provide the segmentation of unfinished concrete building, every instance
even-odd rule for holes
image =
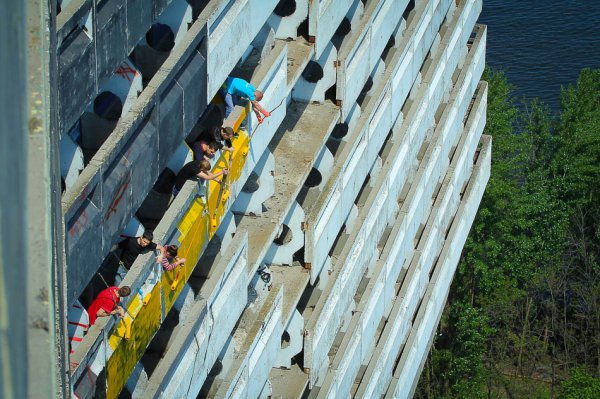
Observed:
[[[194,398],[411,397],[432,341],[461,252],[490,173],[491,138],[481,135],[485,125],[487,85],[479,80],[485,64],[486,26],[476,24],[483,0],[54,0],[37,3],[47,55],[44,66],[47,104],[40,108],[46,119],[49,185],[30,189],[44,191],[47,201],[32,204],[51,214],[43,219],[55,229],[42,235],[54,241],[51,294],[50,330],[57,348],[50,356],[56,381],[44,393],[78,397]],[[120,284],[132,287],[132,294],[121,301],[127,315],[100,318],[90,329],[85,327],[85,303],[114,277],[103,273],[116,244],[126,236],[138,236],[145,230],[153,231],[155,242],[177,244],[186,266],[170,271],[163,271],[152,252],[139,255]],[[230,174],[216,181],[187,181],[174,200],[171,195],[174,177],[192,156],[190,147],[203,129],[220,122],[235,129],[234,152],[218,153],[211,165],[215,173],[228,167]],[[223,121],[221,88],[228,76],[243,77],[265,94],[261,104],[272,114],[260,124],[248,106],[239,106]]]

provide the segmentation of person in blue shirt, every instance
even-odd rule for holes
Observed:
[[[259,103],[263,97],[263,93],[255,88],[255,87],[245,80],[240,78],[228,77],[224,85],[222,92],[225,103],[225,118],[227,118],[233,110],[233,106],[240,104],[242,100],[248,100],[252,105],[252,109],[261,124],[263,120],[263,114],[265,118],[271,115]]]

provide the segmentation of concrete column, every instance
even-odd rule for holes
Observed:
[[[273,174],[275,167],[274,155],[267,149],[261,158],[236,199],[232,207],[233,212],[247,215],[252,214],[259,216],[263,214],[263,202],[273,195],[275,190],[274,178]]]
[[[66,320],[65,300],[64,251],[64,231],[60,199],[60,188],[59,141],[56,113],[56,78],[57,74],[55,24],[55,11],[49,10],[50,2],[35,0],[27,2],[27,20],[18,22],[20,26],[26,26],[28,47],[14,53],[14,60],[24,56],[27,60],[27,104],[21,103],[21,107],[27,107],[27,131],[24,125],[21,129],[28,139],[26,169],[17,169],[14,164],[9,170],[26,170],[26,182],[27,236],[25,242],[27,250],[23,252],[26,256],[18,277],[11,284],[25,280],[27,286],[26,293],[27,312],[14,320],[25,318],[27,323],[28,394],[20,397],[69,397]],[[18,358],[25,355],[20,348],[21,355],[12,358],[11,362],[19,362]],[[12,96],[19,95],[20,89],[7,92]],[[19,368],[12,364],[12,370],[18,373]],[[7,148],[12,149],[12,142]]]
[[[3,110],[3,116],[0,120],[0,184],[11,189],[0,192],[0,236],[0,336],[0,397],[27,397],[27,377],[26,370],[28,358],[23,353],[26,343],[27,332],[25,298],[25,275],[21,267],[14,268],[11,262],[23,256],[26,246],[25,210],[21,204],[25,202],[26,190],[22,183],[26,176],[26,112],[27,102],[26,89],[27,79],[26,58],[19,56],[25,52],[26,40],[26,3],[3,0],[0,5],[9,17],[0,26],[0,35],[5,41],[0,49],[0,83],[3,88],[0,92],[0,106]]]

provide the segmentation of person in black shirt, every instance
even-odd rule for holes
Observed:
[[[176,196],[187,180],[197,177],[203,180],[216,180],[219,176],[229,174],[228,168],[214,174],[210,170],[210,163],[206,160],[193,160],[184,165],[177,175],[175,180],[175,184],[173,190],[173,195]]]
[[[231,141],[234,136],[234,132],[232,128],[228,126],[224,127],[215,126],[208,128],[201,133],[199,139],[206,142],[215,142],[217,145],[217,149],[225,151],[234,152],[234,148]]]
[[[162,248],[160,245],[153,242],[153,235],[151,231],[145,231],[141,237],[130,237],[122,241],[118,245],[117,255],[119,259],[119,266],[115,280],[115,284],[118,285],[122,280],[129,269],[130,269],[138,255],[148,250],[154,250]]]

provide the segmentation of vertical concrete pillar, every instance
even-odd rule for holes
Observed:
[[[26,143],[27,127],[26,122],[27,98],[26,93],[27,77],[26,58],[19,56],[26,51],[26,3],[3,0],[0,5],[9,17],[0,26],[0,35],[5,41],[0,49],[0,85],[4,88],[0,92],[0,106],[3,110],[3,116],[0,120],[0,180],[1,185],[12,189],[0,191],[0,241],[0,397],[27,397],[27,357],[22,352],[26,345],[26,323],[25,292],[26,280],[22,269],[13,267],[12,261],[24,255],[26,246],[25,208],[21,207],[25,201],[26,191],[22,183],[26,176]]]
[[[274,367],[283,367],[288,369],[291,368],[291,361],[293,357],[302,351],[303,345],[303,336],[304,320],[301,314],[295,309],[294,310],[291,318],[285,329],[281,342],[281,349],[278,353],[277,358],[273,366]]]
[[[301,206],[295,200],[293,205],[285,219],[282,228],[282,233],[271,246],[265,256],[264,261],[267,264],[278,264],[291,265],[293,260],[293,254],[303,247],[304,243],[304,235],[301,229],[302,223],[305,218],[305,213]]]
[[[273,174],[275,166],[274,156],[270,151],[266,150],[242,189],[231,208],[233,212],[247,215],[252,214],[259,216],[263,214],[262,203],[274,194],[275,187]]]
[[[21,103],[28,111],[26,125],[20,129],[28,138],[26,165],[26,185],[26,201],[27,219],[23,225],[27,227],[26,249],[21,255],[25,254],[25,264],[21,266],[19,275],[11,284],[25,281],[27,285],[26,294],[27,312],[16,319],[25,318],[27,322],[27,353],[29,386],[28,394],[21,397],[69,397],[67,345],[65,297],[64,254],[64,231],[59,191],[55,187],[60,187],[59,142],[56,112],[56,91],[57,74],[55,24],[55,2],[33,0],[26,3],[27,17],[26,23],[19,21],[20,26],[26,26],[27,36],[27,47],[14,52],[27,58],[27,104]],[[7,92],[12,96],[17,95],[20,90]],[[10,361],[19,361],[18,356]],[[12,144],[6,148],[12,149]],[[17,372],[13,364],[12,369]]]

